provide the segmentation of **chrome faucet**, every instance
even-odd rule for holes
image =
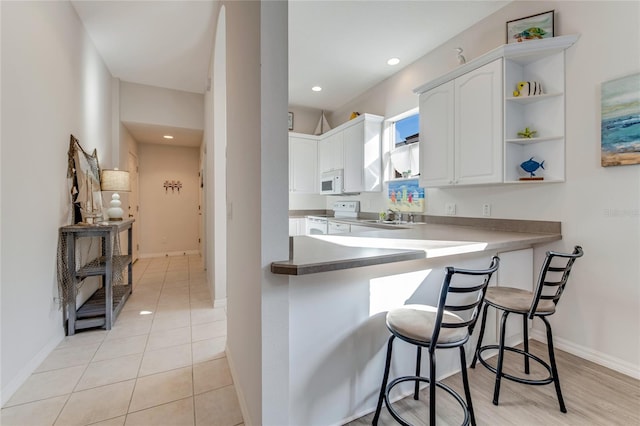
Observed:
[[[400,222],[402,214],[398,211],[396,210],[388,209],[387,214],[387,220],[396,223]]]

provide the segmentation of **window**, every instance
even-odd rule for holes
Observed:
[[[401,115],[390,121],[390,152],[391,178],[402,178],[415,177],[419,175],[419,112],[415,109]]]

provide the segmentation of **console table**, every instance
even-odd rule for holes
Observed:
[[[61,238],[66,240],[66,265],[71,284],[66,302],[66,327],[67,335],[74,335],[77,330],[103,326],[106,330],[110,330],[116,318],[132,291],[132,230],[133,218],[120,221],[110,221],[103,224],[79,224],[60,227]],[[101,255],[78,267],[76,257],[76,246],[80,238],[100,237],[101,247]],[[87,301],[78,308],[76,302],[78,284],[84,279],[91,276],[101,276],[102,285]],[[127,254],[121,255],[114,255],[114,242],[119,234],[127,230]],[[112,285],[113,271],[123,270],[127,268],[127,282],[122,285]]]

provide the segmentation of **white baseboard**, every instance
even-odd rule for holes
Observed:
[[[226,346],[225,351],[230,371],[236,392],[239,404],[244,421],[244,425],[249,426],[259,423],[254,423],[250,417],[248,409],[244,395],[242,391],[238,385],[237,375],[237,371],[234,364],[233,357],[230,353],[228,345]]]
[[[616,371],[636,379],[640,379],[640,365],[635,365],[603,353],[574,343],[565,339],[554,337],[554,347],[605,367]],[[542,342],[546,344],[546,331],[533,329],[531,333],[531,337],[538,341]]]
[[[180,256],[191,255],[199,255],[201,251],[197,250],[187,250],[185,251],[175,251],[169,252],[153,253],[149,253],[139,254],[138,258],[143,259],[151,258],[166,257]]]
[[[222,307],[226,307],[227,305],[227,299],[225,298],[221,299],[215,299],[213,304],[214,308]]]
[[[4,406],[13,395],[26,381],[30,376],[40,365],[47,357],[58,345],[64,338],[64,331],[60,329],[60,333],[52,337],[45,345],[17,374],[0,392],[0,406]]]

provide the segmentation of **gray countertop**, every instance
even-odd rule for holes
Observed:
[[[465,226],[439,223],[432,223],[396,226],[391,229],[382,229],[346,234],[305,236],[293,237],[293,253],[291,259],[271,263],[271,272],[278,274],[300,275],[427,258],[443,257],[477,252],[515,250],[562,239],[558,222],[520,221],[506,220],[502,221],[477,219],[459,218]],[[513,231],[514,228],[526,230],[526,232]]]

